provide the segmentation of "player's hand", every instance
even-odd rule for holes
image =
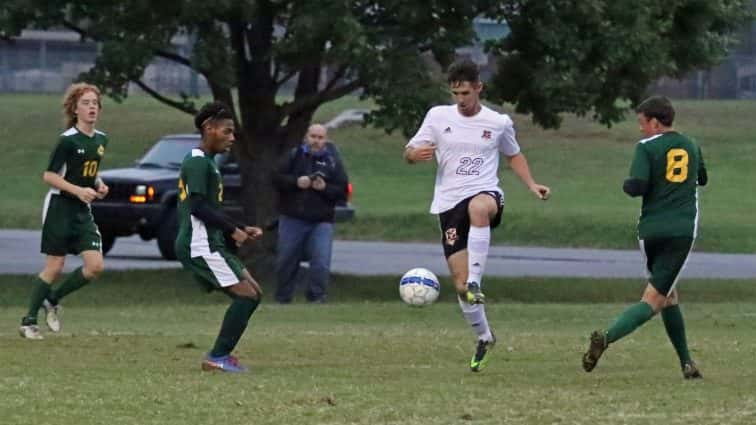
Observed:
[[[88,204],[92,202],[98,195],[96,191],[89,187],[79,187],[79,189],[75,195],[83,202]]]
[[[231,235],[232,239],[236,242],[237,247],[242,245],[245,242],[250,239],[250,235],[242,229],[236,228],[232,234]]]
[[[263,230],[261,228],[253,226],[245,226],[243,230],[249,236],[251,240],[257,240],[261,238],[263,234]]]
[[[309,188],[312,184],[312,182],[309,176],[300,176],[297,180],[297,185],[299,188],[304,190]]]
[[[321,191],[325,189],[326,185],[326,183],[322,177],[318,176],[312,182],[312,187],[314,190]]]
[[[430,143],[418,147],[410,148],[408,155],[408,159],[413,162],[424,161],[429,161],[434,158],[436,147],[435,143]]]
[[[533,192],[539,199],[544,200],[544,201],[549,199],[550,195],[550,188],[546,186],[538,184],[533,184],[530,188],[531,192]]]
[[[100,199],[104,199],[107,195],[109,192],[109,187],[104,183],[100,183],[100,184],[97,188],[97,198]]]

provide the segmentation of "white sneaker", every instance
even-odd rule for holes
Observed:
[[[56,305],[52,305],[46,298],[43,303],[43,307],[46,312],[46,323],[49,329],[53,332],[60,332],[61,328],[61,324],[60,317],[62,314],[62,307],[60,304]]]
[[[19,333],[21,337],[26,338],[24,339],[39,340],[44,339],[37,325],[21,325],[19,329]]]

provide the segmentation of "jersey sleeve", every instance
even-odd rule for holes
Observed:
[[[500,152],[509,157],[517,155],[520,151],[520,147],[516,139],[515,131],[512,120],[507,115],[501,115],[505,120],[501,133],[498,139],[498,148]]]
[[[416,134],[409,140],[405,147],[409,147],[416,148],[428,143],[437,143],[435,133],[433,129],[434,123],[434,109],[429,110]]]
[[[188,195],[197,194],[207,198],[208,174],[208,164],[204,157],[191,157],[184,162],[183,167],[183,172],[185,189]]]
[[[66,138],[60,138],[60,139],[56,147],[51,154],[49,162],[46,170],[55,173],[60,173],[66,163],[71,152],[72,144],[71,140]]]
[[[642,143],[637,143],[630,169],[629,178],[641,180],[648,182],[650,181],[651,173],[651,165],[646,151]]]

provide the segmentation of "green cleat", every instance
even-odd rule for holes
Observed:
[[[586,372],[590,372],[594,369],[603,353],[608,346],[605,332],[597,331],[592,332],[590,339],[590,344],[587,352],[582,356],[582,364],[583,368]]]
[[[703,377],[696,365],[693,361],[684,364],[682,370],[684,379],[702,379]]]
[[[482,292],[480,286],[477,282],[467,282],[467,292],[465,293],[465,297],[468,304],[485,304],[485,296]]]
[[[472,372],[478,372],[484,367],[488,360],[490,351],[494,346],[496,342],[496,337],[492,334],[493,339],[489,341],[485,340],[479,340],[476,347],[476,350],[470,362],[470,368]]]

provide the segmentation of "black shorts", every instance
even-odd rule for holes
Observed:
[[[486,194],[492,196],[496,201],[498,205],[498,209],[496,215],[491,221],[490,225],[491,229],[495,228],[500,224],[503,210],[503,197],[498,191],[485,191],[469,197],[458,203],[455,207],[440,214],[439,218],[441,230],[441,240],[444,251],[444,254],[447,259],[453,254],[467,248],[470,220],[468,210],[468,206],[471,199],[480,194]]]
[[[653,238],[644,240],[640,240],[641,249],[644,255],[646,262],[646,266],[649,282],[660,294],[667,296],[675,287],[679,275],[686,262],[693,245],[694,239],[691,237],[667,237],[665,238]]]

